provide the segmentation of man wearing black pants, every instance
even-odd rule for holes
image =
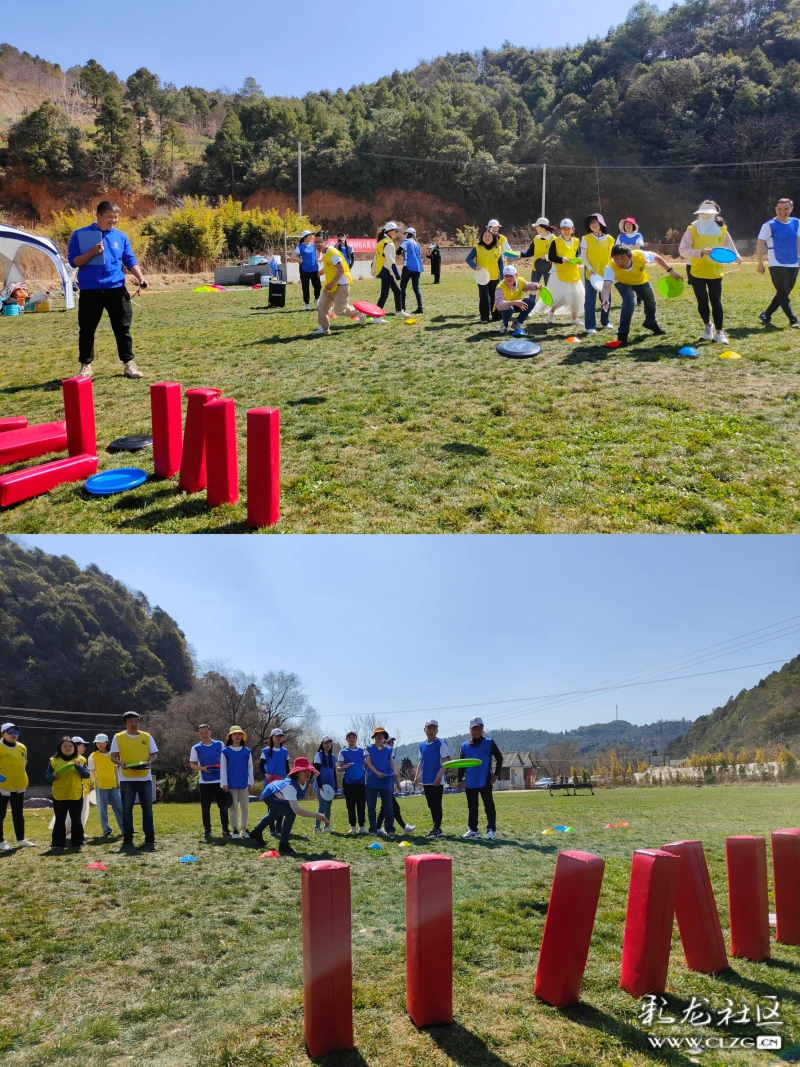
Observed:
[[[108,314],[117,345],[118,355],[124,366],[124,377],[135,379],[143,377],[135,364],[131,334],[132,316],[131,300],[126,287],[124,268],[128,269],[143,289],[147,285],[126,234],[116,228],[120,211],[119,205],[103,200],[97,207],[97,222],[74,231],[69,242],[68,259],[71,266],[78,269],[78,282],[80,293],[78,308],[80,377],[91,377],[94,357],[94,337],[104,311]]]
[[[434,838],[442,836],[441,826],[443,815],[443,764],[449,757],[449,749],[446,741],[438,738],[438,721],[431,719],[424,726],[426,741],[419,744],[419,759],[415,774],[414,785],[421,781],[433,824],[427,836]]]
[[[481,836],[478,827],[479,807],[479,798],[482,800],[487,824],[487,838],[495,841],[496,827],[496,815],[492,787],[499,777],[503,762],[502,754],[493,740],[485,736],[483,720],[478,716],[470,720],[470,739],[461,745],[460,759],[480,759],[480,766],[458,769],[458,789],[466,788],[468,811],[468,831],[462,835],[462,839],[476,839]],[[492,758],[496,763],[492,774]]]
[[[800,266],[800,220],[792,216],[793,202],[788,198],[782,198],[776,205],[775,217],[762,226],[757,239],[757,269],[760,275],[765,273],[764,254],[767,252],[769,272],[776,293],[767,309],[758,316],[763,325],[770,325],[773,314],[779,309],[783,310],[791,327],[800,328],[800,322],[791,305],[790,296],[795,286]]]
[[[224,745],[221,741],[213,740],[210,727],[206,724],[201,724],[198,728],[200,740],[191,750],[189,759],[192,770],[200,776],[199,786],[202,818],[205,837],[211,838],[211,808],[214,803],[218,804],[223,837],[229,837],[229,808],[232,797],[221,788],[221,756]]]

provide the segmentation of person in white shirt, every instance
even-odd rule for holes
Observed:
[[[772,316],[778,308],[783,310],[792,328],[800,328],[800,322],[791,305],[790,296],[796,283],[800,266],[800,220],[792,216],[794,202],[788,198],[781,198],[776,205],[776,212],[774,218],[765,223],[759,232],[757,244],[757,269],[760,275],[765,273],[764,254],[767,253],[770,277],[776,292],[772,301],[765,311],[759,314],[759,320],[765,325],[770,325]]]
[[[199,774],[199,784],[202,818],[206,840],[211,838],[211,807],[215,801],[219,809],[223,837],[230,837],[228,810],[232,801],[228,791],[221,788],[221,769],[223,742],[212,739],[212,731],[206,723],[198,726],[199,742],[192,747],[189,758],[190,765],[193,771]]]
[[[694,291],[699,313],[704,325],[702,340],[728,344],[729,340],[723,329],[722,280],[726,267],[710,257],[714,249],[723,247],[736,254],[736,263],[742,263],[716,202],[705,200],[695,212],[695,221],[688,226],[680,242],[679,253],[682,258],[688,261],[687,278]]]
[[[145,731],[140,730],[138,713],[129,710],[123,717],[125,730],[115,735],[112,740],[110,752],[112,760],[120,769],[120,789],[123,813],[123,846],[133,845],[134,828],[133,823],[133,808],[137,797],[141,807],[145,845],[154,845],[155,839],[153,813],[154,793],[152,771],[152,763],[157,759],[158,749],[152,736]]]

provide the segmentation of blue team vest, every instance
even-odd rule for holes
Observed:
[[[786,224],[773,219],[768,223],[772,239],[772,247],[775,257],[779,263],[794,265],[798,263],[798,251],[797,242],[800,223],[798,218],[791,217]]]
[[[291,777],[286,778],[274,781],[266,785],[261,794],[260,799],[266,802],[271,797],[280,792],[288,784],[292,784],[299,800],[304,798],[310,785],[310,781],[303,787]],[[278,797],[276,802],[288,805],[288,801],[281,797]]]
[[[402,242],[401,247],[404,252],[404,264],[409,271],[422,272],[424,269],[420,246],[415,240],[408,239]]]
[[[224,746],[221,741],[213,741],[208,745],[198,743],[195,747],[195,751],[201,766],[207,766],[220,763],[220,757]],[[212,784],[220,781],[220,771],[218,768],[207,771],[200,771],[200,782]]]
[[[301,257],[301,268],[307,272],[317,272],[317,252],[315,242],[312,241],[308,246],[301,242],[294,251]]]
[[[388,777],[380,778],[370,770],[367,771],[367,786],[380,789],[391,789],[393,785],[393,779],[391,773],[392,750],[386,745],[380,750],[374,745],[370,745],[367,750],[374,768],[385,773]]]
[[[643,236],[637,231],[632,234],[620,233],[616,239],[616,243],[631,247],[635,247],[637,242]]]
[[[267,745],[262,751],[262,757],[265,761],[264,773],[268,775],[286,775],[288,771],[289,751],[284,748],[273,748],[270,754],[270,750]]]
[[[354,749],[345,748],[340,750],[339,757],[345,765],[344,782],[348,784],[363,784],[365,772],[364,761],[365,759],[364,750],[360,748]]]
[[[244,746],[237,750],[231,746],[225,746],[223,750],[226,760],[227,784],[230,789],[244,789],[248,787],[249,781],[249,768],[250,750]]]
[[[461,747],[461,758],[481,758],[481,767],[466,768],[465,778],[466,788],[483,788],[487,783],[490,775],[492,739],[485,736],[477,746],[468,741],[464,742]]]
[[[438,737],[432,743],[424,742],[419,745],[420,756],[422,763],[421,773],[422,785],[432,785],[441,768],[441,757],[440,753],[442,741]]]
[[[323,785],[331,785],[335,790],[336,786],[336,774],[335,769],[336,757],[331,753],[318,752],[320,762],[316,765],[320,772],[315,781],[315,787],[318,791]]]

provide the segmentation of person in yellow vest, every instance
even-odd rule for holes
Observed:
[[[604,284],[601,296],[603,309],[609,309],[612,283],[616,288],[622,300],[620,319],[617,338],[622,347],[628,344],[630,326],[639,296],[644,306],[644,326],[655,334],[662,335],[667,332],[656,321],[657,308],[655,296],[649,278],[647,267],[655,262],[674,277],[680,277],[679,273],[658,254],[622,245],[616,243],[611,251],[611,260],[604,273]]]
[[[317,336],[331,336],[330,326],[331,312],[335,313],[333,317],[352,314],[354,310],[350,305],[349,298],[352,279],[350,267],[345,253],[334,245],[327,247],[327,235],[322,234],[317,237],[319,254],[321,258],[324,275],[322,290],[318,300],[318,327],[313,334]]]
[[[403,318],[410,317],[403,309],[402,302],[402,293],[399,285],[400,273],[396,263],[396,252],[395,241],[399,235],[399,227],[396,222],[392,221],[386,223],[379,232],[376,244],[375,265],[375,275],[381,282],[381,291],[376,304],[383,309],[390,292],[393,294],[396,314]],[[386,318],[382,317],[374,320],[382,324],[386,324]]]
[[[92,787],[90,779],[83,779],[83,798],[81,818],[84,829],[86,826],[90,811],[90,804],[89,797]],[[87,759],[86,754],[88,747],[88,743],[81,736],[73,736],[71,739],[76,746],[78,755]],[[67,822],[67,832],[69,832],[69,816]]]
[[[27,764],[27,747],[19,742],[19,728],[11,722],[5,722],[0,729],[0,851],[9,851],[13,847],[4,837],[4,823],[7,811],[10,806],[17,847],[36,847],[34,843],[25,837],[24,806],[25,791],[28,785]]]
[[[505,253],[510,247],[507,237],[500,233],[501,225],[497,219],[492,219],[488,222],[487,227],[497,238],[501,253]]]
[[[139,728],[140,716],[131,710],[123,716],[125,730],[115,735],[111,744],[110,754],[113,762],[120,768],[120,788],[123,818],[123,845],[132,845],[134,833],[133,808],[137,797],[140,803],[145,844],[155,844],[155,837],[153,815],[153,782],[151,766],[157,757],[157,747],[151,735]]]
[[[546,217],[540,217],[534,225],[534,236],[527,250],[522,253],[522,258],[533,258],[531,281],[540,282],[546,287],[553,266],[548,258],[550,246],[555,236]]]
[[[682,238],[679,248],[680,257],[688,261],[687,278],[694,291],[699,314],[704,324],[702,339],[728,345],[729,340],[723,329],[724,315],[722,300],[722,280],[726,267],[710,258],[710,254],[716,247],[724,247],[735,253],[738,264],[741,260],[716,202],[705,200],[695,212],[696,220],[689,225]]]
[[[85,758],[78,753],[77,747],[70,737],[66,736],[60,740],[55,755],[50,759],[45,778],[52,786],[52,796],[54,815],[51,844],[52,848],[66,848],[66,821],[70,817],[70,845],[76,849],[80,849],[84,841],[84,830],[81,816],[83,801],[83,783],[90,778]]]
[[[513,337],[525,337],[525,330],[523,324],[533,309],[536,301],[534,296],[526,296],[525,293],[536,293],[541,287],[538,283],[530,282],[519,276],[515,267],[511,264],[505,264],[503,272],[503,276],[495,292],[495,306],[500,313],[502,321],[501,333],[505,334],[510,324],[514,311],[519,310],[514,324]]]
[[[549,249],[548,258],[555,266],[555,278],[551,277],[547,287],[552,294],[553,302],[547,311],[546,322],[552,323],[556,311],[561,307],[565,307],[569,313],[574,327],[580,326],[580,314],[584,301],[584,291],[580,276],[580,240],[574,235],[574,225],[571,219],[563,218],[560,224],[560,233],[554,237]],[[536,310],[541,310],[538,303]]]
[[[587,334],[597,334],[596,308],[599,293],[592,284],[593,277],[603,280],[605,269],[610,260],[614,239],[608,234],[603,216],[598,213],[594,213],[586,217],[584,224],[588,231],[580,241],[580,254],[585,264],[585,272],[584,285],[585,289],[584,322]],[[601,329],[614,329],[609,320],[610,304],[608,309],[601,309]]]
[[[472,270],[484,269],[488,274],[488,281],[478,285],[480,322],[487,325],[491,319],[499,322],[501,315],[494,305],[495,291],[502,275],[503,265],[501,244],[496,234],[488,226],[482,233],[477,244],[472,248],[465,260]]]
[[[89,757],[88,766],[95,791],[98,812],[103,836],[108,837],[113,835],[108,816],[108,806],[111,805],[120,834],[123,833],[123,818],[122,805],[119,787],[119,769],[111,759],[109,738],[106,734],[100,733],[94,738],[95,750]]]

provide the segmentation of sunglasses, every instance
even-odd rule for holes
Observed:
[[[18,735],[21,731],[17,728],[13,728],[15,729],[9,729],[4,731],[5,733]]]

